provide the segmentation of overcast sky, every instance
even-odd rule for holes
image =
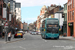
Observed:
[[[16,0],[17,2],[21,2],[22,6],[22,7],[35,6],[39,6],[46,5],[55,4],[60,5],[58,4],[63,5],[64,4],[69,0]]]
[[[22,19],[22,22],[25,22],[23,21],[30,23],[31,23],[37,20],[37,16],[40,15],[40,11],[43,5],[50,6],[52,4],[60,5],[63,6],[63,4],[67,3],[68,0],[16,0],[17,2],[21,2],[21,10],[22,14],[21,12]]]

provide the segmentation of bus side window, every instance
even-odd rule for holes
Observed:
[[[45,26],[45,19],[42,23],[42,32],[44,32]]]

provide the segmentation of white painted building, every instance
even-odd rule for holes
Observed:
[[[64,19],[63,16],[63,10],[59,11],[54,14],[54,18],[55,18],[59,19],[59,23],[60,27],[63,26]]]
[[[62,13],[55,13],[54,17],[55,15],[55,18],[58,18],[59,20],[59,25],[62,26],[63,26],[64,17],[63,19],[62,17]]]
[[[16,3],[16,20],[22,21],[21,20],[21,3]]]

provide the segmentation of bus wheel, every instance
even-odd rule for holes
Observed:
[[[42,39],[44,39],[43,35],[42,37],[41,35]]]
[[[42,39],[45,39],[43,35],[41,35]]]

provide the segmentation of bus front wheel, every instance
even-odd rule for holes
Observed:
[[[45,39],[45,36],[41,35],[42,39]]]

